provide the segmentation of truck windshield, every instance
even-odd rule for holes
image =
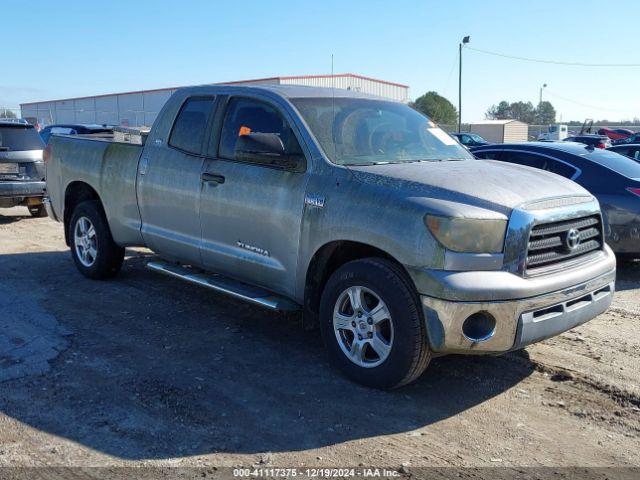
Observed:
[[[423,115],[404,104],[380,100],[353,98],[323,98],[293,98],[292,102],[306,121],[327,156],[332,162],[342,165],[361,165],[431,161],[464,160],[473,158],[460,144]]]

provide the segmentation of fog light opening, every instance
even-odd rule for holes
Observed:
[[[495,334],[496,320],[490,313],[483,311],[472,314],[465,320],[462,326],[462,332],[466,338],[476,343],[485,341],[491,338]]]

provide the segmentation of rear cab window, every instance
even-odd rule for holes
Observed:
[[[190,154],[198,155],[202,153],[206,130],[210,115],[215,101],[215,97],[193,97],[186,100],[177,116],[172,129],[169,140],[169,145]]]
[[[31,126],[17,124],[15,125],[0,125],[0,151],[19,151],[40,150],[44,148],[44,144],[37,131]]]

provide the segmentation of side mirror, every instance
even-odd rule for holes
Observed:
[[[304,155],[293,155],[287,154],[286,149],[279,135],[272,133],[251,133],[239,136],[235,148],[235,160],[265,165],[270,165],[287,170],[299,172],[304,171],[306,167],[305,162]]]

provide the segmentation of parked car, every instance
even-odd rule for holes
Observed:
[[[634,144],[639,144],[640,142],[640,132],[637,132],[623,139],[615,140],[612,145]]]
[[[73,124],[58,124],[45,127],[40,130],[40,135],[45,144],[47,144],[52,134],[78,135],[79,134],[109,134],[113,133],[113,129],[105,125],[95,125]]]
[[[27,124],[29,123],[26,119],[20,118],[10,118],[0,117],[0,122],[5,123]]]
[[[614,251],[622,257],[640,257],[640,164],[622,155],[608,150],[592,149],[579,144],[559,142],[554,143],[503,144],[477,148],[472,152],[477,158],[497,160],[546,170],[573,180],[588,190],[599,200],[604,218],[607,241]]]
[[[633,134],[634,132],[630,130],[626,129],[618,129],[600,128],[597,133],[600,135],[605,135],[613,141],[626,138]]]
[[[146,246],[167,260],[152,260],[148,268],[273,310],[303,310],[305,321],[319,324],[332,363],[353,380],[377,388],[395,388],[418,378],[435,353],[481,354],[510,351],[557,334],[593,318],[608,308],[614,292],[615,257],[604,241],[599,207],[594,197],[577,184],[550,173],[493,162],[481,162],[426,117],[406,105],[351,91],[286,85],[208,86],[180,89],[163,105],[144,146],[72,136],[52,136],[45,152],[49,214],[64,223],[65,237],[78,270],[88,278],[105,279],[117,273],[123,262],[125,246]]]
[[[584,135],[579,135],[568,137],[563,141],[570,142],[574,142],[581,143],[594,148],[604,149],[612,146],[612,143],[608,136],[601,135],[583,134]]]
[[[6,122],[0,119],[0,207],[7,208],[20,205],[27,206],[31,215],[38,217],[47,215],[42,201],[45,188],[45,173],[42,158],[44,145],[37,132],[33,126],[22,122]]]
[[[452,133],[451,135],[457,139],[464,146],[469,148],[475,146],[488,145],[489,143],[484,138],[479,135],[471,133]]]
[[[640,144],[623,144],[621,145],[615,145],[606,149],[608,150],[628,157],[640,162]]]

